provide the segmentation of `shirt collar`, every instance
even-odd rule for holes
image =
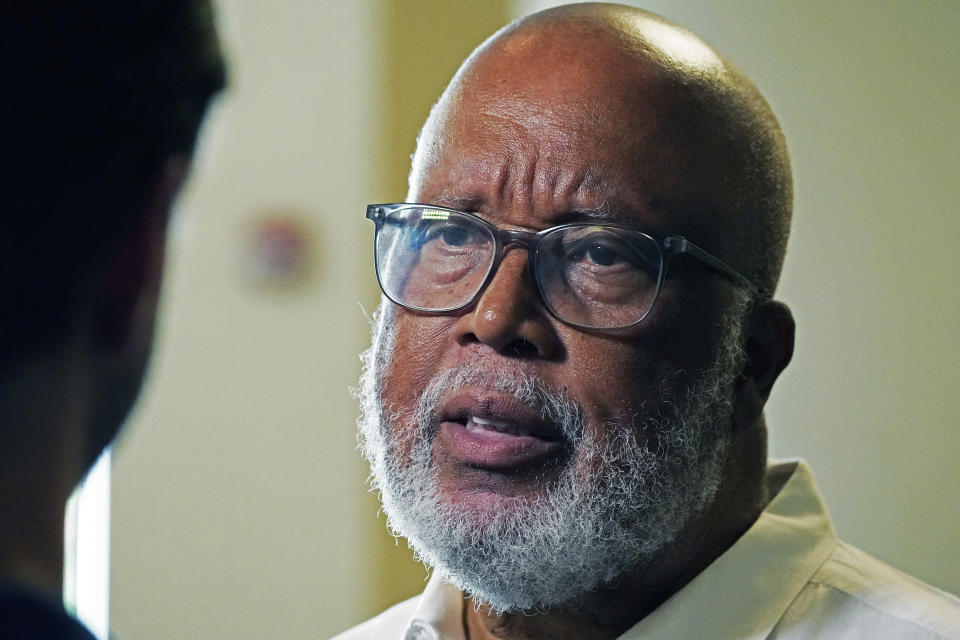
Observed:
[[[466,640],[463,625],[463,609],[466,600],[460,590],[444,581],[435,570],[420,598],[402,640]]]
[[[796,596],[836,546],[837,538],[807,465],[798,459],[768,464],[767,481],[773,498],[757,520],[739,540],[694,579],[621,636],[620,640],[670,640],[708,636],[715,639],[759,639],[767,637]],[[405,631],[404,640],[465,640],[462,619],[464,598],[460,591],[444,581],[434,572]]]
[[[705,633],[713,639],[765,639],[794,599],[836,546],[837,538],[808,467],[803,461],[794,460],[769,464],[767,471],[767,480],[773,491],[782,486],[754,524],[736,543],[682,589],[621,636],[621,640],[648,640],[703,637]]]

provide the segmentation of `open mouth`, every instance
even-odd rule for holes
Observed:
[[[561,429],[543,420],[539,411],[520,402],[511,396],[481,391],[460,393],[444,405],[440,412],[440,423],[434,446],[444,459],[456,465],[501,473],[522,473],[555,464],[566,449]]]
[[[489,418],[483,418],[476,416],[469,416],[466,420],[464,424],[466,431],[470,433],[481,433],[491,431],[516,437],[525,437],[534,435],[528,427],[515,424],[507,420],[500,420]]]

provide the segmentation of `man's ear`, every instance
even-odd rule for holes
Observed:
[[[737,399],[738,423],[746,425],[753,424],[760,416],[776,380],[789,363],[793,355],[795,334],[795,323],[789,308],[780,301],[768,300],[755,305],[747,321],[745,337],[745,364],[737,385]]]
[[[188,159],[178,156],[166,160],[150,179],[138,210],[131,213],[131,219],[120,234],[112,251],[98,275],[92,300],[95,343],[98,347],[113,351],[122,350],[139,328],[135,326],[138,316],[138,308],[144,296],[156,297],[159,291],[162,275],[167,227],[171,206],[187,174]]]

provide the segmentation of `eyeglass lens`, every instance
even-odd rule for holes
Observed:
[[[559,319],[580,326],[600,328],[627,327],[641,320],[650,309],[656,296],[661,276],[662,256],[658,243],[647,234],[620,227],[584,224],[558,227],[540,235],[532,260],[535,278],[544,302]],[[458,309],[472,302],[483,286],[496,259],[497,243],[493,228],[470,216],[452,211],[419,207],[412,207],[391,211],[383,220],[376,242],[376,256],[378,275],[385,294],[399,304],[426,311],[446,311]]]

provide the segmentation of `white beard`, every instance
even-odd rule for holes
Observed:
[[[587,430],[580,406],[530,375],[499,371],[495,375],[468,366],[442,372],[423,391],[413,417],[388,414],[381,403],[380,384],[393,351],[392,310],[382,304],[376,320],[372,347],[364,355],[365,366],[358,395],[363,406],[359,425],[361,449],[371,466],[371,485],[378,490],[392,533],[406,538],[418,558],[471,597],[499,612],[545,610],[555,605],[578,603],[586,594],[645,564],[678,535],[689,521],[710,504],[720,484],[732,417],[732,388],[742,365],[741,328],[746,302],[733,308],[723,320],[723,334],[712,365],[693,381],[680,405],[662,401],[661,416],[649,417],[635,424],[609,424]],[[542,495],[511,508],[480,514],[442,499],[431,457],[437,399],[467,384],[490,387],[513,395],[558,428],[573,452],[558,480],[544,487]],[[397,427],[403,419],[414,422],[414,428],[403,430]],[[650,434],[650,442],[638,442],[637,434]]]

